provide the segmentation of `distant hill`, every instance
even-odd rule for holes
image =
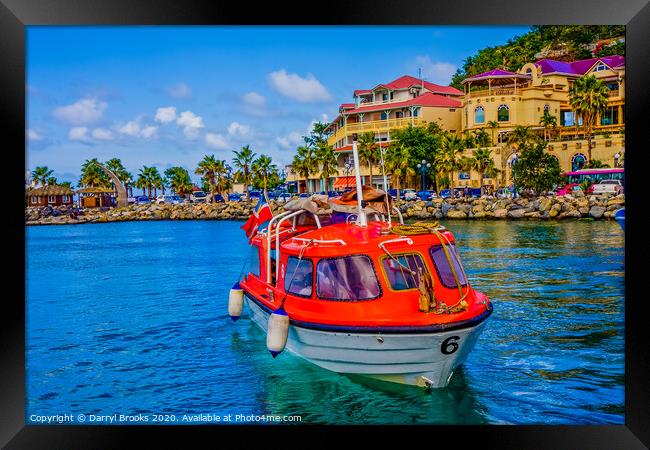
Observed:
[[[556,25],[532,26],[530,32],[513,38],[503,45],[481,49],[477,54],[469,57],[465,60],[462,68],[458,69],[453,76],[451,85],[462,90],[462,80],[470,76],[497,68],[513,71],[520,69],[525,63],[545,58],[570,61],[578,59],[586,59],[596,56],[625,55],[625,26],[615,25],[572,25],[568,26]]]

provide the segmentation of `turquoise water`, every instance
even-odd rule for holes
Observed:
[[[234,324],[227,315],[227,294],[240,272],[248,248],[239,222],[205,221],[168,221],[27,227],[26,422],[41,423],[45,416],[68,414],[62,423],[154,423],[155,419],[187,424],[192,418],[212,422],[216,418],[258,422],[260,415],[300,416],[303,423],[354,424],[623,424],[624,416],[624,235],[617,222],[447,222],[456,235],[466,270],[474,287],[490,295],[495,309],[473,351],[446,389],[429,391],[327,372],[287,352],[273,360],[265,348],[265,335],[244,316]]]

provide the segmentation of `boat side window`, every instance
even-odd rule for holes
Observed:
[[[321,259],[317,266],[317,293],[319,298],[327,300],[353,301],[362,300],[369,300],[379,297],[381,292],[374,266],[367,255],[353,255],[344,257]]]
[[[312,297],[313,277],[313,263],[310,259],[293,257],[290,256],[287,261],[284,279],[284,288],[285,292],[304,297]]]
[[[430,253],[438,276],[443,285],[448,288],[456,288],[456,282],[450,265],[442,245],[437,245],[430,248]],[[449,252],[449,256],[453,264],[461,286],[468,284],[460,263],[460,259],[454,244],[449,244],[445,246]]]
[[[382,258],[382,265],[391,288],[397,291],[418,288],[420,280],[419,271],[427,272],[426,266],[420,254],[403,254],[401,255],[395,255],[394,259],[387,256]]]
[[[252,245],[250,250],[249,261],[247,265],[247,271],[258,277],[260,276],[260,266],[259,247]]]

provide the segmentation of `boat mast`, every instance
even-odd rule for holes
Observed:
[[[383,154],[383,149],[380,143],[379,146],[379,153],[380,151],[381,164],[383,179],[386,202],[388,218],[388,224],[390,228],[392,226],[390,206],[390,201],[388,197],[389,196],[388,191],[389,188],[385,171],[384,161]]]
[[[367,218],[363,209],[362,200],[362,186],[360,173],[360,169],[359,158],[357,148],[357,132],[352,135],[352,148],[354,164],[355,171],[356,187],[357,192],[358,214],[357,225],[362,226],[367,226]]]

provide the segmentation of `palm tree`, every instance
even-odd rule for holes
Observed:
[[[216,188],[218,194],[223,194],[223,192],[231,187],[232,182],[232,178],[231,174],[232,170],[225,160],[217,160],[216,163],[215,170]]]
[[[392,177],[395,179],[396,183],[397,198],[400,199],[400,189],[402,177],[406,177],[414,175],[415,171],[411,166],[411,155],[409,150],[405,144],[394,144],[389,146],[386,155],[385,163],[388,172],[392,172]]]
[[[557,126],[557,119],[555,116],[551,115],[549,111],[545,110],[543,115],[540,119],[539,124],[544,127],[544,138],[546,141],[550,141],[551,130],[555,129]]]
[[[337,156],[332,146],[325,143],[317,149],[315,153],[315,157],[320,170],[320,175],[325,191],[329,191],[330,187],[329,181],[332,176],[336,176],[338,173],[338,165]]]
[[[462,153],[464,149],[463,139],[454,135],[445,135],[441,142],[441,147],[435,154],[434,158],[435,174],[444,174],[445,178],[449,179],[450,185],[453,185],[453,172],[459,168]],[[436,185],[440,190],[439,178],[440,177],[436,176]]]
[[[373,177],[372,170],[373,165],[378,162],[379,156],[377,152],[378,145],[376,141],[374,132],[365,132],[358,137],[358,155],[362,163],[368,165],[370,176],[370,184],[372,184]]]
[[[470,168],[477,171],[479,175],[479,187],[483,187],[484,174],[488,172],[493,172],[495,168],[494,165],[494,160],[492,159],[491,150],[486,148],[482,148],[473,151],[473,158],[471,158]]]
[[[57,178],[53,176],[47,178],[46,183],[48,185],[54,186],[58,185]]]
[[[152,167],[143,166],[143,168],[139,171],[137,180],[136,181],[136,187],[141,188],[144,194],[146,188],[147,196],[151,198],[151,192],[153,188],[154,190],[157,183],[157,174],[159,178],[160,176],[158,169],[152,166]]]
[[[104,164],[106,168],[113,172],[123,185],[126,189],[130,189],[129,185],[132,180],[132,174],[128,172],[124,166],[119,158],[112,158]]]
[[[585,168],[609,168],[609,165],[604,163],[600,160],[594,159],[590,159],[585,166]]]
[[[592,160],[592,137],[593,129],[600,114],[604,113],[608,105],[609,93],[609,89],[593,75],[577,78],[569,90],[569,102],[578,117],[582,118],[583,127],[587,137],[588,149],[588,160]]]
[[[216,173],[219,168],[219,163],[216,159],[214,155],[206,155],[203,160],[199,162],[197,169],[195,171],[196,174],[201,175],[202,179],[209,185],[210,195],[210,201],[213,201],[216,190]]]
[[[32,178],[38,186],[39,182],[43,187],[47,184],[47,180],[51,177],[54,171],[50,169],[46,166],[38,166],[31,172]]]
[[[170,188],[178,195],[185,196],[192,192],[193,185],[188,171],[184,168],[176,166],[165,170],[165,177]]]
[[[257,155],[252,151],[248,145],[246,145],[239,151],[233,151],[235,157],[233,160],[233,164],[235,168],[239,169],[236,175],[244,183],[247,194],[248,193],[252,178],[251,177],[251,166]]]
[[[299,146],[297,152],[293,159],[292,164],[293,169],[300,177],[305,179],[305,190],[308,190],[308,183],[310,174],[315,172],[317,169],[317,160],[313,150],[306,146]]]
[[[474,141],[477,147],[485,147],[491,145],[490,136],[484,129],[474,130]]]
[[[264,196],[268,204],[267,182],[269,177],[272,173],[277,171],[277,166],[272,162],[272,158],[266,155],[262,155],[253,162],[252,167],[252,172],[255,177],[263,179],[262,181]]]
[[[498,121],[488,121],[487,123],[487,127],[492,130],[491,131],[492,143],[494,146],[496,143],[494,132],[500,127],[500,125]]]
[[[105,187],[107,188],[111,186],[111,180],[103,169],[101,169],[97,158],[93,158],[93,159],[85,161],[81,169],[81,177],[79,183],[80,186],[89,187]]]

